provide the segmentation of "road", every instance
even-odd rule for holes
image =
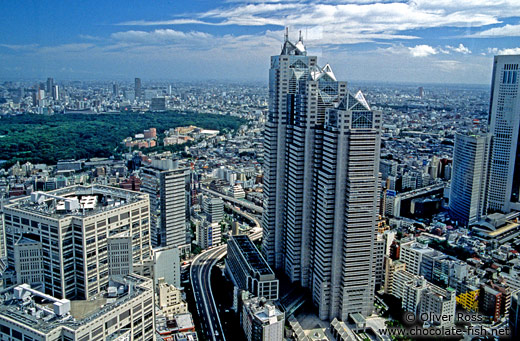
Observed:
[[[207,338],[214,341],[226,340],[223,331],[222,326],[211,288],[211,270],[216,263],[226,255],[227,251],[226,244],[218,247],[210,249],[200,254],[194,258],[190,270],[190,278],[198,314],[200,318],[202,327]],[[261,238],[263,232],[259,231],[249,235],[253,241]]]
[[[248,201],[237,199],[212,190],[204,187],[200,189],[204,192],[206,192],[218,197],[222,198],[222,199],[233,203],[239,206],[241,206],[261,214],[263,212],[263,208],[252,203]]]
[[[410,198],[422,196],[431,192],[433,192],[438,191],[446,187],[445,183],[440,183],[442,184],[438,184],[413,190],[406,192],[401,193],[397,195],[401,200],[405,200]]]
[[[260,221],[254,217],[254,216],[247,213],[246,212],[235,208],[233,205],[227,203],[226,202],[225,207],[228,208],[237,214],[242,216],[244,218],[254,223],[256,228],[261,228]]]

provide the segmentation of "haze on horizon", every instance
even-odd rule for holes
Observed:
[[[330,62],[338,79],[351,81],[490,84],[493,56],[497,54],[520,54],[520,1],[504,0],[491,3],[480,0],[388,0],[254,1],[229,0],[225,1],[167,1],[147,2],[118,0],[107,2],[93,1],[74,4],[52,0],[44,3],[22,0],[1,3],[0,17],[4,23],[0,37],[0,80],[42,79],[52,77],[58,80],[129,80],[133,78],[196,81],[209,79],[231,81],[267,81],[270,56],[280,52],[285,26],[289,27],[291,40],[297,40],[300,29],[309,54],[318,56],[320,66]]]

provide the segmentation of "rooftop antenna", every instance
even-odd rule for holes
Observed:
[[[288,33],[289,35],[288,31],[288,27],[286,27],[285,30],[285,41],[288,41],[289,37],[288,39]]]
[[[299,41],[302,42],[303,42],[302,38],[303,40],[302,36],[302,32],[303,31],[299,30]]]

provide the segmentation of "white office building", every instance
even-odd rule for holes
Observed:
[[[31,278],[26,271],[40,272],[38,278],[43,279],[44,293],[61,298],[81,298],[88,299],[107,288],[110,267],[117,264],[109,264],[110,259],[108,247],[113,241],[112,237],[127,231],[131,244],[131,260],[133,264],[141,263],[150,256],[149,200],[146,194],[110,187],[95,185],[93,186],[73,186],[49,192],[33,192],[31,196],[14,199],[10,204],[4,206],[5,230],[8,263],[11,268],[20,270],[20,281],[35,284],[36,277]],[[38,244],[30,246],[34,253],[42,252],[40,257],[33,253],[28,253],[27,243]],[[116,266],[122,268],[123,263]],[[25,268],[29,263],[31,268]]]

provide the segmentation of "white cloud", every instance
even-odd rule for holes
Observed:
[[[175,25],[194,24],[215,25],[219,25],[212,23],[194,19],[170,19],[172,20],[152,21],[140,20],[134,21],[130,21],[114,24],[117,26],[156,26]]]
[[[38,44],[27,44],[23,45],[19,44],[20,45],[14,44],[0,44],[0,47],[8,48],[8,49],[16,51],[32,51],[36,50],[39,46]]]
[[[486,38],[503,37],[507,37],[520,36],[520,25],[513,25],[507,24],[507,25],[500,27],[493,28],[476,33],[468,36],[472,38]]]
[[[453,47],[448,45],[447,44],[446,49],[456,52],[464,54],[471,54],[472,52],[472,51],[461,43],[460,43],[458,47]]]
[[[85,35],[81,34],[80,33],[79,38],[92,41],[103,41],[104,39],[105,38],[89,35]]]
[[[430,55],[434,55],[438,53],[436,49],[431,46],[427,45],[415,45],[417,46],[408,48],[410,52],[413,57],[425,57]]]
[[[65,44],[54,46],[48,46],[42,47],[38,49],[38,53],[45,54],[54,54],[83,53],[86,51],[96,47],[96,45],[89,43],[73,43],[69,44]]]
[[[515,47],[517,48],[506,48],[502,49],[496,48],[488,48],[487,50],[488,54],[497,55],[515,55],[520,54],[520,47]]]
[[[433,63],[438,69],[439,69],[446,72],[450,72],[458,69],[463,65],[461,62],[454,60],[438,60]]]
[[[154,44],[168,43],[185,40],[198,40],[202,39],[206,40],[212,37],[210,34],[203,32],[196,31],[184,32],[171,29],[158,29],[153,31],[140,31],[132,30],[113,33],[110,37],[116,40],[133,43]]]
[[[159,75],[170,67],[176,77],[184,72],[189,76],[197,73],[207,77],[237,73],[239,68],[248,77],[266,77],[269,56],[277,53],[282,42],[284,25],[289,27],[291,39],[295,39],[301,29],[309,53],[320,56],[320,64],[331,61],[338,76],[342,70],[359,69],[358,79],[364,77],[367,67],[363,64],[363,60],[370,60],[374,69],[373,79],[378,79],[379,70],[386,68],[388,80],[397,74],[401,79],[420,80],[436,79],[437,73],[446,72],[445,79],[456,77],[464,81],[477,81],[477,71],[461,70],[473,60],[479,60],[478,69],[487,79],[492,62],[479,54],[486,51],[481,47],[472,47],[473,51],[458,41],[449,41],[440,45],[419,37],[421,30],[441,27],[465,29],[468,35],[478,30],[480,36],[519,36],[520,25],[509,25],[481,30],[500,23],[508,17],[520,17],[520,0],[382,0],[308,0],[304,1],[280,0],[229,0],[218,8],[199,13],[176,14],[169,19],[156,21],[138,20],[116,24],[121,31],[104,37],[80,36],[80,42],[93,44],[67,44],[45,47],[37,45],[2,45],[3,51],[12,50],[5,56],[12,56],[15,50],[26,56],[43,56],[47,60],[66,61],[80,67],[79,61],[86,63],[92,58],[103,63],[110,61],[115,69],[126,75],[125,65],[147,65],[143,67],[160,69]],[[225,28],[237,34],[207,33],[203,31],[214,32],[204,25],[221,26],[257,26],[255,34],[245,34],[235,27]],[[494,48],[492,54],[520,53],[520,49],[502,49]],[[371,45],[367,44],[351,49],[348,44],[378,42]],[[274,25],[277,29],[273,31],[262,29],[263,25]],[[401,66],[414,64],[407,75]],[[455,70],[457,76],[451,76],[449,70]],[[357,64],[351,64],[351,58],[356,58]],[[322,53],[328,60],[321,59]]]
[[[464,27],[470,30],[480,27],[500,23],[503,18],[520,16],[520,2],[516,0],[499,0],[492,2],[485,0],[415,0],[401,1],[397,0],[381,1],[364,0],[312,1],[267,1],[267,3],[258,1],[243,1],[238,0],[221,7],[200,13],[179,15],[173,20],[150,21],[142,20],[123,23],[117,25],[134,25],[139,26],[197,24],[216,25],[263,26],[267,25],[288,26],[292,31],[300,29],[310,31],[318,27],[322,34],[317,44],[346,44],[380,40],[417,39],[409,30],[440,27]],[[307,41],[314,39],[305,37]]]

